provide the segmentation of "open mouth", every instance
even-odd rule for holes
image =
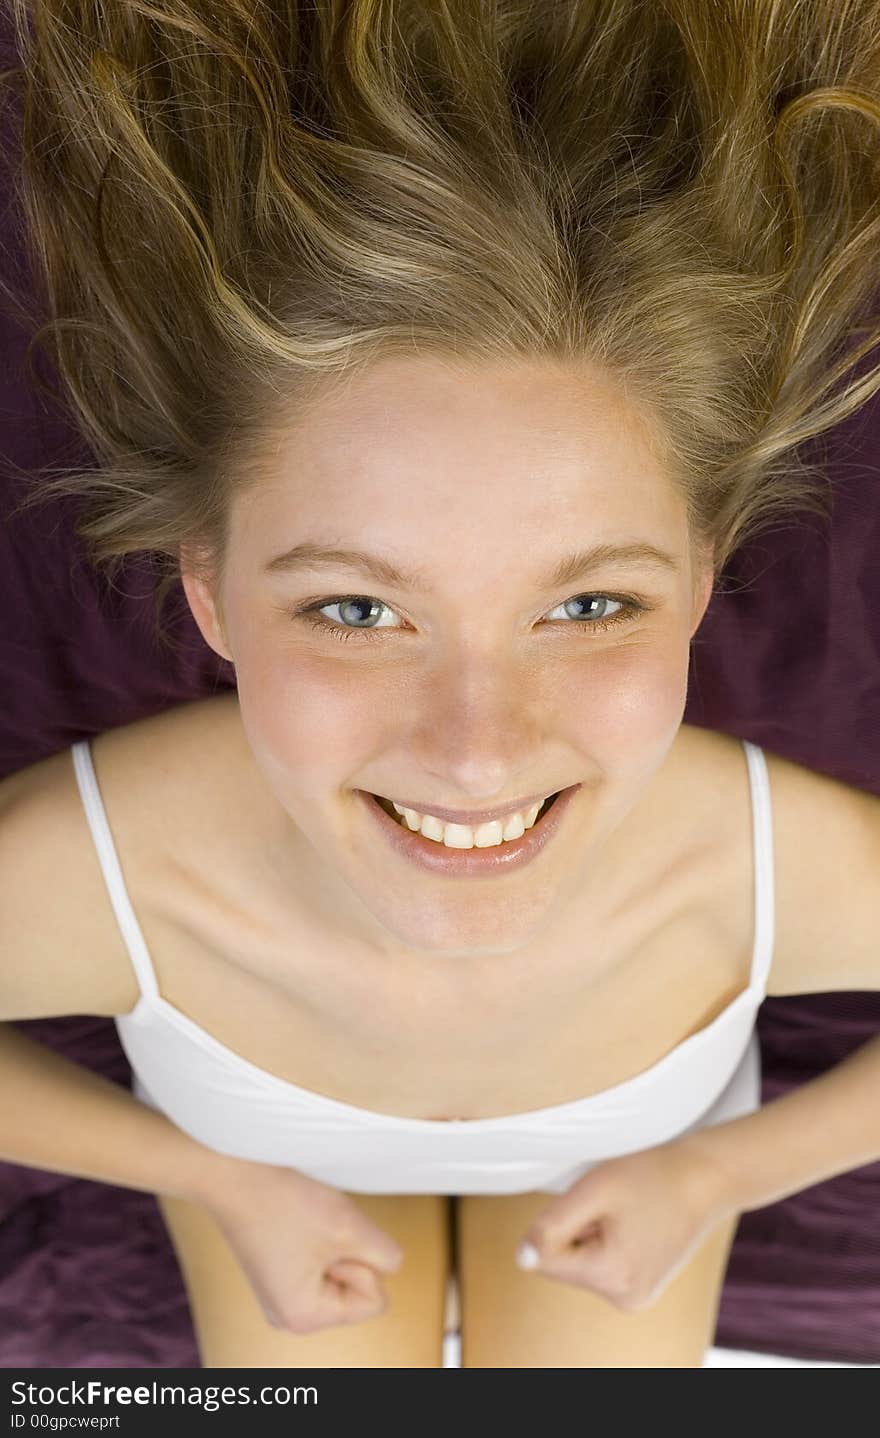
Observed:
[[[406,823],[404,816],[398,813],[390,800],[371,793],[371,796],[390,817],[409,832],[409,827]],[[557,791],[546,799],[542,805],[531,828],[536,828],[559,796],[562,791]]]

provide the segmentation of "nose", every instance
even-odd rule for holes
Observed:
[[[434,670],[426,684],[419,710],[418,731],[411,736],[417,764],[436,795],[454,808],[458,799],[463,807],[486,806],[517,793],[531,793],[542,765],[542,744],[546,747],[546,716],[542,716],[540,688],[516,665],[491,661],[481,656],[461,657]]]

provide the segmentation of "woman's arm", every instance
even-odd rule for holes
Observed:
[[[237,1162],[198,1143],[159,1113],[138,1101],[128,1090],[30,1039],[5,1022],[0,1025],[0,1090],[4,1100],[0,1112],[0,1157],[13,1163],[171,1197],[203,1199],[221,1192],[220,1185],[229,1181]]]
[[[866,1043],[828,1071],[745,1116],[685,1135],[680,1142],[692,1150],[714,1175],[722,1202],[734,1210],[747,1211],[764,1207],[812,1185],[880,1159],[880,1035]]]
[[[774,840],[775,919],[773,956],[767,987],[768,997],[832,991],[880,990],[880,798],[789,761],[767,753]],[[713,1168],[731,1201],[744,1210],[759,1208],[825,1179],[880,1159],[880,1037],[863,1045],[835,1067],[747,1116],[684,1136],[681,1141],[696,1155],[708,1159],[710,1182]]]
[[[516,1261],[544,1276],[603,1294],[626,1312],[652,1305],[717,1224],[740,1212],[760,1208],[832,1176],[880,1158],[880,1036],[861,1047],[833,1069],[751,1114],[594,1166],[535,1217],[525,1233]]]

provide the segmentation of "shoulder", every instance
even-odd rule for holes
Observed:
[[[87,1014],[110,1016],[130,1012],[138,998],[138,985],[110,900],[79,790],[70,747],[4,778],[0,791],[0,1020]],[[218,774],[231,783],[236,768],[225,761],[235,747],[235,719],[230,702],[219,698],[180,707],[98,735],[90,744],[98,787],[130,897],[167,889],[168,873],[185,861],[195,827],[208,834],[229,831],[227,806],[225,825],[218,822],[227,796]]]
[[[242,769],[236,758],[246,747],[235,690],[185,703],[93,737],[90,748],[102,799],[130,853],[172,846],[191,829],[191,821],[201,828],[214,812],[228,814],[233,788]]]
[[[765,752],[769,781],[773,833],[776,919],[774,956],[768,994],[777,995],[827,991],[880,990],[880,797],[775,754]]]
[[[720,831],[739,832],[742,819],[748,819],[751,811],[751,795],[748,765],[743,740],[725,733],[683,724],[679,730],[664,768],[664,790],[667,803],[673,803],[673,795],[677,795],[682,816],[693,842],[701,843],[719,835]]]
[[[744,743],[740,738],[718,731],[682,723],[676,736],[671,754],[679,762],[699,766],[707,782],[718,765],[722,766],[724,775],[729,778],[735,773],[744,773]]]
[[[775,996],[836,990],[880,990],[880,797],[761,748],[766,766],[774,900],[774,947],[765,993]],[[691,852],[738,849],[749,859],[747,865],[734,862],[722,871],[737,875],[735,892],[742,892],[754,867],[752,794],[743,740],[732,736],[683,724],[670,757],[670,774],[679,793],[688,785],[688,822],[691,832]]]
[[[70,748],[64,750],[6,777],[0,788],[0,1019],[29,1019],[75,1014],[109,1015],[130,1009],[137,997],[137,987],[110,903],[77,785]]]
[[[174,923],[174,915],[193,914],[203,900],[231,895],[243,881],[244,856],[260,854],[265,839],[267,806],[271,797],[259,774],[243,729],[237,695],[234,690],[181,705],[98,736],[90,743],[97,781],[132,901],[138,911]]]

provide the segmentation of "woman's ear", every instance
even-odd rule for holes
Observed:
[[[700,625],[713,595],[715,577],[714,562],[714,545],[704,544],[697,549],[694,584],[694,604],[692,613],[691,634],[692,639]]]
[[[216,572],[199,562],[195,552],[181,545],[180,558],[180,571],[182,584],[189,606],[200,631],[207,644],[221,657],[234,662],[224,631],[222,613],[217,596]]]

